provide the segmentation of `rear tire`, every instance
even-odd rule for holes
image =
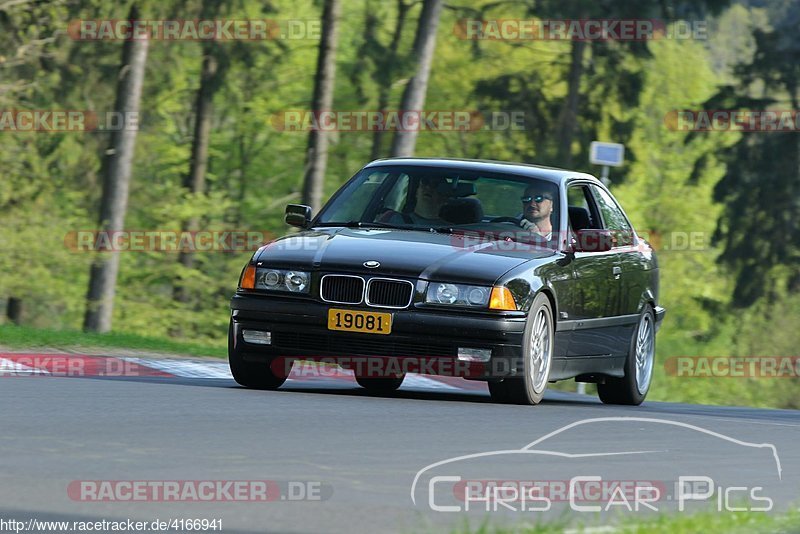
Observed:
[[[268,362],[248,362],[244,360],[240,344],[238,344],[233,332],[233,321],[229,324],[228,345],[229,366],[234,379],[239,384],[247,388],[267,390],[274,390],[279,388],[285,381],[287,377],[280,377],[274,374]]]
[[[378,392],[389,392],[397,390],[402,384],[405,378],[405,374],[395,377],[380,377],[376,378],[355,376],[355,378],[358,384],[369,391]]]
[[[541,402],[547,387],[554,349],[554,324],[552,308],[549,299],[543,293],[539,293],[533,303],[527,320],[523,338],[522,353],[524,372],[523,376],[508,377],[500,381],[488,383],[490,393],[494,402],[529,405],[535,405]]]
[[[654,366],[655,350],[655,319],[653,311],[650,305],[646,305],[642,312],[630,342],[629,352],[624,366],[625,376],[621,378],[607,378],[605,383],[597,384],[599,398],[605,404],[628,405],[638,405],[643,402],[649,390]]]

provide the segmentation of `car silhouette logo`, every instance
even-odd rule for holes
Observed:
[[[379,267],[380,263],[374,260],[370,260],[363,263],[363,265],[367,268],[373,269]]]

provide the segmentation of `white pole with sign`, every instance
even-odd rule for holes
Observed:
[[[625,148],[623,144],[617,143],[612,143],[593,141],[590,145],[590,164],[602,165],[601,181],[607,186],[610,184],[609,175],[609,167],[617,167],[622,165],[624,161],[624,156]]]

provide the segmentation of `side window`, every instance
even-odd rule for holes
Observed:
[[[573,185],[568,188],[568,216],[571,230],[575,232],[586,229],[598,228],[597,219],[597,213],[592,201],[591,195],[586,185]]]
[[[629,246],[633,244],[633,232],[630,224],[616,202],[610,194],[604,190],[596,186],[592,185],[591,187],[599,208],[606,229],[614,231],[616,239],[616,246]]]

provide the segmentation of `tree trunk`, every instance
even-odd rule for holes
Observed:
[[[240,174],[236,202],[236,206],[244,206],[247,193],[247,176],[250,161],[249,152],[246,141],[245,133],[240,132],[238,136],[239,160],[240,163],[239,168]],[[242,222],[242,210],[236,208],[234,218],[235,228],[239,229]]]
[[[800,292],[800,272],[796,271],[800,267],[795,260],[794,264],[795,272],[790,279],[788,286],[789,292],[793,294]],[[795,132],[795,163],[797,172],[794,179],[796,180],[800,180],[800,136]],[[798,90],[796,86],[789,87],[789,92],[791,96],[792,108],[795,111],[800,109],[800,103],[798,97]],[[788,233],[790,236],[797,233],[796,226],[794,232],[790,229]]]
[[[196,97],[194,133],[191,156],[189,173],[185,176],[183,185],[191,194],[204,193],[205,187],[205,179],[207,168],[210,133],[213,110],[213,97],[219,86],[221,74],[219,69],[218,50],[218,44],[213,41],[204,41],[203,46],[203,60],[200,84]],[[190,251],[180,251],[179,256],[179,262],[183,269],[191,269],[194,264],[194,253]],[[178,280],[175,285],[173,293],[174,299],[180,302],[188,302],[189,292]],[[197,231],[199,226],[199,220],[198,216],[192,216],[183,227],[183,231]]]
[[[398,14],[391,42],[390,42],[388,55],[383,63],[384,75],[384,79],[379,88],[378,105],[378,110],[385,112],[388,108],[393,78],[394,67],[397,61],[399,45],[404,27],[407,13],[410,5],[405,3],[405,0],[398,0]],[[382,149],[385,131],[379,128],[374,131],[371,153],[371,161],[380,158],[383,152]]]
[[[417,70],[415,74],[409,81],[404,91],[400,108],[400,112],[422,112],[424,108],[428,82],[436,44],[436,38],[443,0],[424,0],[423,6],[418,25],[413,50],[417,63]],[[393,157],[408,156],[413,156],[420,128],[410,128],[406,131],[399,130],[395,133],[391,153]]]
[[[103,231],[119,231],[123,229],[128,200],[128,196],[137,129],[123,129],[112,132],[110,143],[103,162],[103,188],[98,227]],[[119,251],[110,251],[98,255],[91,268],[86,309],[83,326],[85,331],[104,332],[110,331],[115,288],[119,266]],[[117,94],[114,110],[125,117],[130,113],[138,113],[148,49],[148,39],[126,41],[123,48],[122,62],[118,77]],[[128,20],[138,19],[138,9],[133,5],[128,16]]]
[[[332,110],[336,68],[335,62],[338,43],[338,30],[341,7],[340,0],[325,0],[322,24],[322,34],[320,42],[312,104],[312,112],[328,111]],[[309,136],[306,159],[302,200],[303,204],[310,206],[315,213],[320,208],[322,199],[325,173],[328,154],[329,132],[312,129]]]
[[[558,165],[567,168],[571,166],[572,158],[571,148],[577,124],[581,79],[584,71],[583,58],[587,42],[582,40],[572,40],[571,45],[571,59],[568,77],[568,93],[563,105],[560,115],[557,141],[558,145],[557,149]]]
[[[6,315],[9,321],[14,324],[19,325],[21,324],[22,308],[22,299],[15,297],[9,297],[7,301],[6,311]]]

